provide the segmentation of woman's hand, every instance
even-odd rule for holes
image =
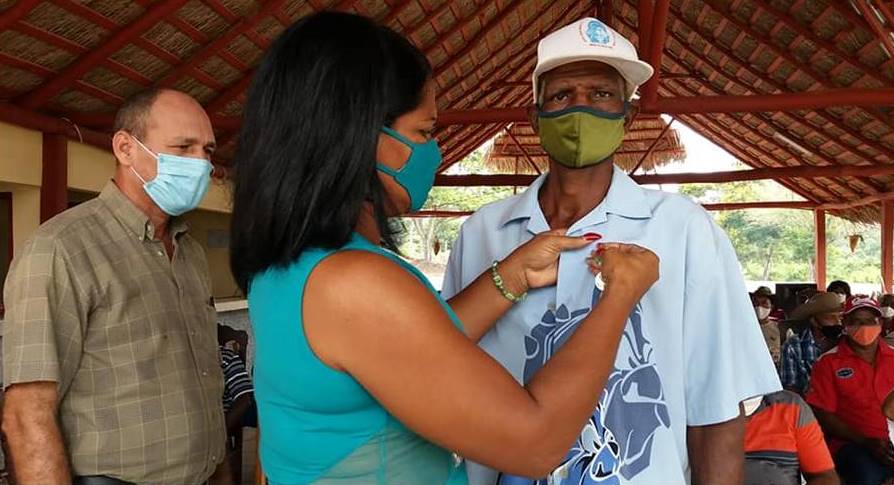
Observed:
[[[498,264],[497,270],[503,279],[508,291],[516,295],[521,295],[529,289],[538,288],[555,284],[557,277],[559,256],[564,251],[580,249],[597,240],[599,236],[594,234],[581,237],[573,237],[565,236],[566,229],[558,229],[539,234],[518,248],[506,258]]]
[[[645,293],[659,278],[659,258],[652,251],[633,244],[609,243],[600,245],[587,261],[591,271],[596,275],[600,275],[605,284],[606,295],[614,294],[634,302],[638,301]]]

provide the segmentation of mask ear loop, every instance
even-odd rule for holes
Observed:
[[[128,132],[128,133],[139,145],[141,147],[154,158],[158,161],[158,156],[146,147],[137,137],[132,134]],[[129,165],[131,170],[145,186],[148,182],[134,169],[133,165]]]

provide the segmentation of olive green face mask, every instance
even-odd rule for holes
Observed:
[[[570,168],[580,168],[598,164],[608,159],[620,146],[625,133],[624,127],[626,110],[625,104],[625,111],[620,113],[603,112],[589,107],[578,106],[552,112],[539,112],[539,133],[541,145],[555,161]]]

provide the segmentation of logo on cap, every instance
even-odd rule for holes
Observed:
[[[598,46],[613,47],[615,43],[615,40],[613,32],[601,22],[597,20],[590,20],[582,25],[582,33],[584,38],[592,45]]]

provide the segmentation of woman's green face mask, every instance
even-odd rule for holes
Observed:
[[[577,106],[553,112],[539,112],[539,134],[542,146],[556,162],[570,168],[580,168],[595,165],[609,159],[620,146],[625,133],[625,125],[626,103],[625,110],[619,113],[606,112],[583,106]]]

